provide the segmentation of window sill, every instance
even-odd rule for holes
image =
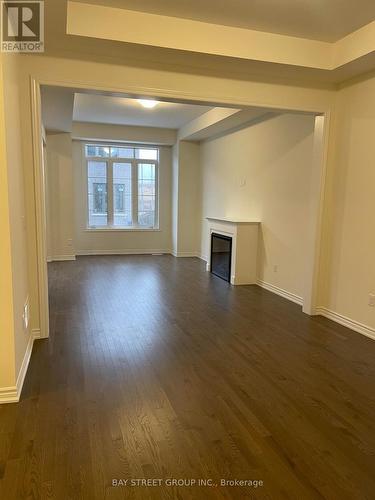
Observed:
[[[88,232],[159,232],[162,230],[159,228],[145,228],[135,227],[123,228],[105,227],[101,228],[95,227],[92,228],[88,227],[83,231]]]

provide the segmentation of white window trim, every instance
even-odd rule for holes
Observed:
[[[84,172],[86,195],[86,225],[85,232],[160,232],[159,199],[159,180],[160,148],[157,146],[138,144],[122,143],[90,141],[82,141],[82,160]],[[108,164],[119,163],[131,163],[132,167],[132,201],[133,207],[132,214],[133,222],[138,210],[138,196],[133,196],[134,192],[138,193],[138,176],[133,174],[138,172],[138,164],[150,164],[155,165],[155,225],[152,227],[147,227],[136,225],[126,227],[122,227],[110,225],[104,226],[89,226],[89,204],[88,181],[88,161],[99,161],[107,163],[107,185],[112,185],[111,179],[113,172],[113,168],[108,169]],[[158,160],[148,160],[129,158],[91,157],[86,156],[86,145],[92,145],[106,147],[137,148],[152,149],[158,150]],[[110,188],[107,193],[107,209],[113,202],[113,194]],[[108,177],[108,171],[111,173]]]

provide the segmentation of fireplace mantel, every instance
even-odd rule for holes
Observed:
[[[258,221],[253,221],[240,219],[223,217],[206,217],[207,220],[212,221],[225,222],[233,224],[243,225],[250,224],[260,224],[260,222]]]
[[[257,273],[258,235],[260,223],[259,221],[241,219],[224,217],[206,217],[208,222],[209,236],[209,240],[211,243],[211,233],[217,233],[232,237],[232,250],[231,273],[230,283],[234,285],[239,285],[252,284],[256,283]],[[211,263],[209,259],[207,263],[207,271],[211,271]],[[208,258],[210,259],[211,250]]]

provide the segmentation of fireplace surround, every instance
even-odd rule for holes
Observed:
[[[213,235],[219,235],[231,240],[230,265],[228,267],[228,250],[224,252],[226,261],[226,268],[229,269],[229,275],[219,276],[228,281],[233,285],[255,284],[257,277],[258,234],[260,225],[258,221],[213,217],[207,217],[208,229],[208,239],[210,247],[208,254],[207,270],[216,274],[215,269],[215,257],[215,251],[213,258],[212,247]],[[222,252],[216,252],[217,254]]]

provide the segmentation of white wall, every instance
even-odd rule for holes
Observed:
[[[184,141],[180,141],[174,148],[173,171],[173,254],[177,256],[195,256],[200,254],[199,245],[201,217],[201,189],[200,166],[200,147],[198,143]]]
[[[314,121],[313,116],[297,115],[281,115],[214,140],[203,142],[201,148],[202,182],[202,234],[201,253],[206,259],[209,251],[208,228],[205,216],[232,217],[261,221],[261,228],[258,264],[258,275],[259,279],[301,297],[304,291],[305,242],[309,213],[310,179],[311,175]]]
[[[338,91],[334,121],[334,131],[335,143],[331,149],[330,163],[332,167],[329,171],[327,182],[325,221],[320,279],[321,285],[321,305],[331,311],[374,329],[375,325],[375,307],[369,307],[369,293],[375,293],[375,234],[373,218],[375,211],[375,74]]]
[[[3,92],[3,55],[0,51],[0,231],[1,235],[0,254],[1,269],[0,278],[0,325],[1,337],[0,360],[0,400],[1,398],[1,389],[5,387],[10,387],[14,385],[16,380],[15,363],[15,347],[14,349],[15,338],[13,302],[13,283],[12,254],[10,216],[10,208],[9,198],[14,195],[8,191],[8,170],[4,113],[4,108],[5,96]]]
[[[31,329],[24,330],[22,318],[24,305],[29,298],[29,279],[27,263],[27,240],[26,223],[30,220],[25,208],[24,192],[25,193],[24,171],[32,161],[27,156],[24,163],[22,135],[24,122],[23,110],[20,101],[19,56],[12,54],[4,57],[4,99],[6,147],[8,172],[9,204],[9,213],[11,237],[12,267],[13,295],[15,365],[15,374],[18,375],[30,337]]]
[[[166,146],[160,146],[159,175],[159,230],[133,230],[129,231],[107,230],[87,230],[87,190],[86,163],[83,156],[83,143],[79,141],[73,141],[73,154],[75,198],[75,232],[76,254],[84,254],[138,253],[149,253],[170,252],[171,246],[171,210],[172,154],[171,148]]]
[[[46,150],[47,154],[46,165],[46,187],[47,235],[47,257],[52,260],[61,260],[74,258],[75,254],[74,229],[74,186],[72,154],[72,142],[70,133],[47,133],[46,142]]]

